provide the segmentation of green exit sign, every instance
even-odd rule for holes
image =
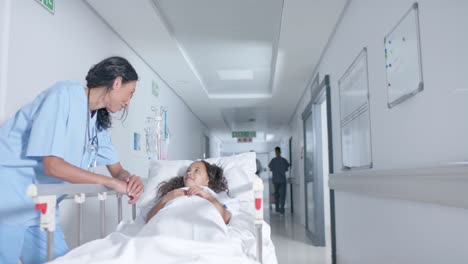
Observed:
[[[55,4],[54,0],[35,0],[38,2],[50,12],[53,14],[54,14],[55,10]]]
[[[256,131],[236,131],[232,132],[232,138],[252,138],[256,137]]]

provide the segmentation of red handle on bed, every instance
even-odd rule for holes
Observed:
[[[35,209],[40,211],[42,214],[46,214],[47,210],[47,203],[38,203],[40,204],[35,204]]]
[[[260,210],[261,209],[262,199],[260,198],[256,198],[255,201],[255,206],[256,210]]]

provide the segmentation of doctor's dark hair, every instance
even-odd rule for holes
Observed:
[[[117,77],[122,77],[122,84],[132,81],[138,81],[138,75],[132,65],[124,58],[115,56],[116,57],[110,57],[103,60],[97,64],[91,67],[86,77],[87,85],[88,89],[104,86],[111,89]],[[106,108],[102,108],[97,110],[97,127],[99,131],[111,127],[111,117],[109,113]],[[126,107],[122,115],[123,117],[126,113]]]
[[[229,195],[228,183],[226,179],[223,175],[223,169],[217,165],[211,164],[203,160],[200,161],[205,165],[209,181],[207,186],[216,193],[221,193],[219,192],[225,191]],[[170,179],[159,184],[156,199],[158,200],[173,190],[185,187],[184,180],[184,176],[177,176]]]

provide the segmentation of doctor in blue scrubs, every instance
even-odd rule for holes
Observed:
[[[108,130],[111,126],[111,114],[126,109],[135,90],[138,76],[131,64],[126,59],[119,57],[110,57],[93,66],[89,71],[86,78],[86,87],[77,81],[60,81],[44,91],[31,102],[20,109],[0,127],[0,264],[17,264],[20,259],[23,264],[36,263],[44,263],[46,259],[47,241],[46,233],[39,230],[39,212],[35,210],[32,199],[26,196],[26,189],[31,184],[68,183],[84,183],[101,184],[130,197],[129,204],[135,203],[143,192],[143,186],[140,178],[123,169],[116,155]],[[68,249],[57,218],[57,227],[54,233],[54,257],[65,254]],[[96,174],[92,168],[96,166],[106,165],[112,177]]]

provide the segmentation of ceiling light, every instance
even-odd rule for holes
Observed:
[[[219,70],[218,72],[217,70],[218,78],[221,80],[252,80],[253,78],[253,72],[250,70]]]
[[[235,93],[237,94],[231,93],[216,93],[218,94],[209,93],[208,96],[211,99],[265,99],[272,98],[272,94],[270,93],[261,93],[263,94],[257,93]]]
[[[275,135],[274,137],[274,134],[267,134],[266,137],[266,141],[270,141],[270,140],[274,139]]]

